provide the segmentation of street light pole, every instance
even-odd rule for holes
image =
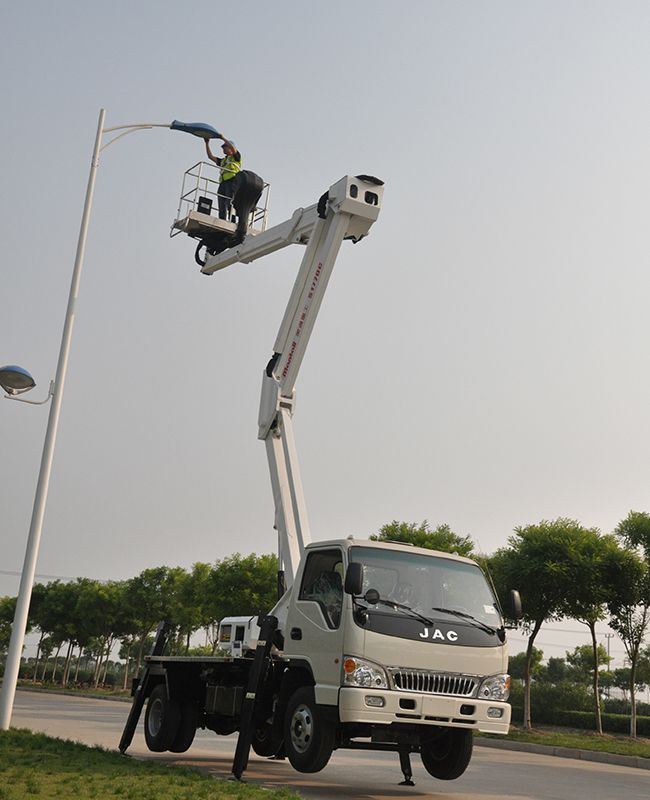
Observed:
[[[8,730],[10,723],[26,629],[46,503],[67,367],[75,313],[75,308],[84,256],[96,175],[100,153],[116,141],[135,131],[156,128],[164,128],[182,131],[204,139],[222,138],[215,128],[204,123],[183,123],[175,120],[171,123],[137,123],[104,128],[105,109],[100,109],[99,117],[77,247],[64,326],[55,379],[51,385],[47,399],[52,398],[25,556],[0,697],[0,730]],[[120,132],[102,146],[102,135],[116,132]],[[34,404],[43,404],[38,402],[22,400]]]
[[[607,666],[607,670],[611,672],[610,666],[611,662],[610,655],[610,642],[611,638],[613,638],[615,634],[612,632],[604,634],[607,640],[607,655],[608,661]],[[611,689],[608,685],[606,692],[607,698],[609,698],[611,694]]]
[[[76,304],[83,261],[105,115],[105,109],[100,109],[97,130],[87,187],[70,290],[49,415],[25,556],[0,697],[0,730],[9,730],[26,628],[43,522],[67,368]]]

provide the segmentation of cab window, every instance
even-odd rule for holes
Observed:
[[[309,553],[307,557],[300,590],[299,600],[316,602],[320,607],[328,627],[335,629],[339,627],[341,615],[343,598],[343,566],[341,550],[323,550]]]

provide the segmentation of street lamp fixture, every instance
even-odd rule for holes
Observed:
[[[18,366],[12,365],[8,365],[0,369],[0,385],[7,393],[4,397],[6,399],[33,405],[44,405],[54,396],[54,381],[50,382],[48,393],[45,399],[38,401],[26,399],[16,396],[29,391],[36,385],[34,380],[28,371]]]
[[[29,391],[37,385],[30,373],[22,367],[14,365],[7,365],[0,368],[0,386],[8,395],[13,396]]]

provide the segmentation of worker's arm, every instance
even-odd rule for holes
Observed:
[[[205,144],[206,148],[207,157],[216,164],[220,166],[222,159],[218,157],[213,154],[210,148],[209,139],[204,139]]]
[[[233,149],[233,150],[237,151],[237,149],[233,143],[221,134],[219,134],[219,139],[220,137],[224,144],[229,144]]]

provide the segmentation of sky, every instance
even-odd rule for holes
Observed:
[[[630,510],[650,510],[648,325],[650,140],[650,5],[632,0],[615,4],[598,0],[391,3],[380,0],[263,3],[75,2],[7,4],[0,33],[1,274],[0,364],[20,364],[37,378],[36,400],[54,378],[99,108],[107,109],[106,125],[205,121],[236,140],[245,164],[271,183],[270,224],[282,222],[346,174],[372,173],[386,182],[380,218],[362,244],[344,243],[297,383],[295,430],[313,539],[370,535],[392,519],[448,525],[488,553],[504,545],[515,527],[564,515],[609,533]],[[231,554],[276,551],[271,490],[263,444],[256,440],[261,372],[268,359],[303,252],[297,247],[205,277],[193,262],[194,241],[169,235],[185,170],[204,157],[200,139],[157,128],[125,137],[101,156],[37,572],[40,576],[121,579],[158,564],[189,566]],[[0,595],[17,593],[47,420],[47,407],[0,402]],[[549,630],[547,655],[563,655],[566,634]]]

